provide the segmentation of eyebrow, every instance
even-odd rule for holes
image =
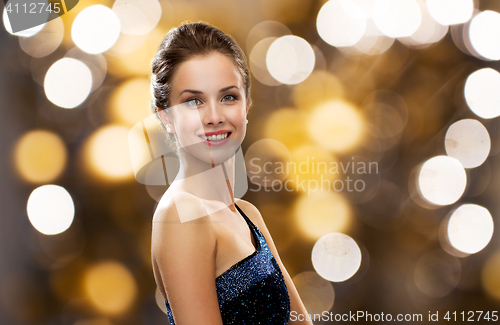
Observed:
[[[185,92],[187,92],[195,94],[203,94],[203,92],[198,90],[185,89],[178,95],[180,96]],[[231,86],[230,86],[223,88],[219,90],[219,93],[224,92],[230,89],[234,88],[238,88],[237,86],[233,85]]]

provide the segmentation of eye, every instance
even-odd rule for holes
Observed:
[[[222,99],[224,101],[229,101],[236,100],[236,97],[233,95],[227,94],[229,95],[225,95]]]
[[[192,99],[188,99],[190,100],[186,101],[186,105],[187,104],[191,106],[196,106],[201,104],[201,101],[198,99],[194,98]]]

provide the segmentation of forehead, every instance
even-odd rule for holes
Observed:
[[[172,80],[172,90],[174,93],[183,91],[185,89],[199,90],[205,92],[216,92],[222,88],[232,85],[242,88],[242,84],[241,77],[233,61],[226,56],[217,52],[214,52],[207,55],[197,55],[180,64],[176,71]]]

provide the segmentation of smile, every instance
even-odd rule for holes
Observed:
[[[202,135],[198,136],[204,140],[212,142],[216,142],[225,140],[231,133],[232,132],[228,132],[226,133],[206,136]]]

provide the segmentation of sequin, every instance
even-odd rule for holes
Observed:
[[[237,209],[246,221],[250,228],[257,244],[257,248],[255,252],[235,264],[215,279],[218,300],[222,319],[224,324],[241,324],[245,325],[256,324],[288,324],[290,309],[290,301],[286,285],[281,270],[267,244],[265,238],[259,230],[236,204]],[[171,325],[175,325],[169,302],[165,300],[168,319]]]

